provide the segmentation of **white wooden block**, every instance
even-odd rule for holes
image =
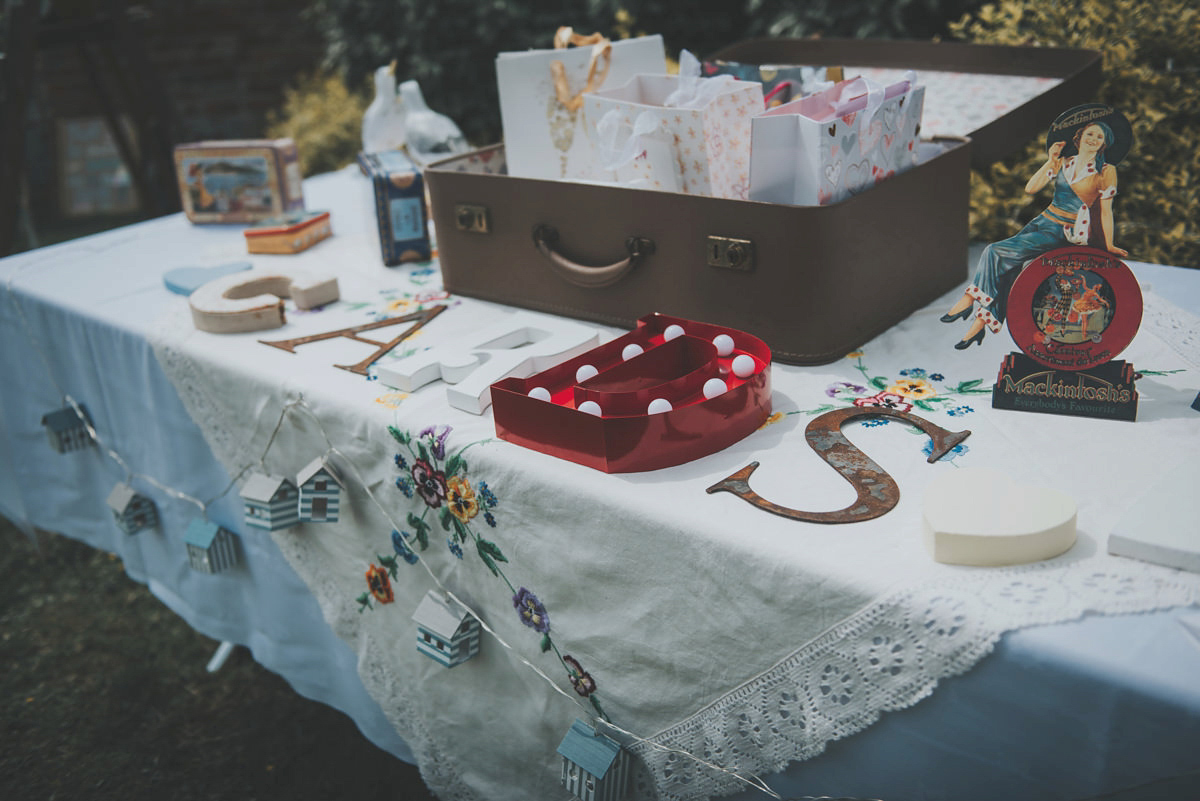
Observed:
[[[1051,488],[1019,484],[1006,474],[985,468],[962,468],[944,472],[932,481],[926,491],[923,505],[924,543],[934,559],[943,563],[980,566],[995,566],[1023,564],[1052,558],[1070,549],[1076,540],[1076,503],[1070,496]]]
[[[1190,457],[1172,469],[1132,506],[1116,525],[1108,538],[1108,553],[1200,573],[1200,466]]]
[[[337,300],[339,296],[338,279],[325,276],[314,276],[299,270],[282,271],[255,269],[218,277],[196,289],[189,297],[194,324],[198,329],[215,333],[237,333],[277,328],[286,323],[282,298],[292,298],[298,308],[308,309]]]
[[[491,403],[490,388],[493,383],[508,377],[524,378],[592,349],[600,342],[597,329],[568,320],[542,317],[525,312],[518,312],[482,328],[377,368],[377,376],[381,383],[403,391],[412,391],[437,379],[452,385],[446,389],[450,406],[475,414],[483,414]]]

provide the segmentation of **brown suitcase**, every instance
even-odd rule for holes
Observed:
[[[830,206],[802,207],[578,183],[512,177],[502,174],[503,148],[499,145],[428,166],[426,173],[445,289],[449,292],[631,329],[642,316],[656,312],[741,329],[767,342],[778,362],[821,365],[839,359],[966,279],[970,140],[947,139],[925,145],[937,155],[845,201]],[[852,42],[834,59],[812,40],[766,40],[727,48],[713,57],[757,63],[859,63],[869,54],[883,66],[909,66],[918,54],[905,46],[924,52],[924,69],[940,44],[895,42],[897,61],[889,61],[886,49],[857,50],[865,42]],[[1008,136],[1026,142],[1067,106],[1087,98],[1058,98],[1056,111],[1026,128],[1014,123]],[[1005,72],[990,55],[973,69]]]

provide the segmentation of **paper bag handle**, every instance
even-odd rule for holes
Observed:
[[[554,49],[566,49],[569,45],[583,46],[590,45],[592,49],[585,86],[577,94],[571,95],[564,64],[559,60],[552,61],[550,65],[557,101],[569,111],[576,112],[583,106],[583,95],[593,91],[605,82],[611,62],[612,43],[599,32],[586,36],[575,33],[569,26],[562,26],[556,32],[554,38]]]
[[[604,35],[598,32],[585,36],[577,33],[569,26],[561,26],[556,30],[553,41],[554,49],[565,49],[571,46],[587,46],[599,44],[610,41]]]
[[[533,240],[536,248],[549,262],[554,272],[569,283],[585,288],[600,288],[612,285],[623,278],[637,263],[641,257],[654,254],[655,246],[654,241],[643,237],[629,236],[625,242],[625,247],[629,255],[624,259],[609,265],[594,267],[579,264],[568,259],[554,250],[559,238],[557,230],[550,225],[538,224],[533,227]]]

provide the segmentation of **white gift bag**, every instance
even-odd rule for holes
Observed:
[[[699,62],[689,69],[690,52],[684,51],[680,76],[638,75],[622,86],[590,93],[585,99],[585,113],[593,129],[588,132],[597,140],[602,170],[612,171],[619,182],[651,188],[724,198],[747,199],[749,181],[751,119],[764,109],[761,83],[734,80],[731,76],[699,78]],[[627,132],[624,139],[612,131]]]
[[[907,78],[884,88],[860,77],[838,83],[832,88],[768,111],[753,120],[749,199],[759,201],[799,205],[826,205],[841,201],[915,165],[925,86],[917,86],[915,74],[910,72]]]
[[[656,115],[646,110],[634,117],[622,109],[611,109],[599,118],[594,131],[590,130],[595,110],[588,116],[589,134],[593,136],[599,171],[592,177],[595,182],[610,183],[629,187],[663,191],[682,192],[680,171],[675,154],[673,135]]]
[[[610,41],[597,34],[584,38],[568,28],[560,28],[554,38],[555,48],[503,53],[495,59],[504,139],[509,175],[548,179],[588,179],[596,170],[591,141],[585,131],[583,97],[603,86],[619,86],[638,74],[666,74],[666,57],[662,37],[657,35]]]

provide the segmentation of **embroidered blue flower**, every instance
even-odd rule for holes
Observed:
[[[939,373],[932,373],[927,377],[931,380],[940,382],[944,380],[944,376]]]
[[[494,515],[489,511],[485,511],[484,516],[485,521],[490,527],[495,528],[497,525]]]
[[[547,612],[544,606],[534,594],[522,586],[513,597],[513,605],[523,623],[542,634],[549,633],[550,625]]]
[[[973,412],[974,411],[972,407],[967,405],[962,405],[946,411],[951,416],[962,416]]]
[[[941,461],[951,461],[969,452],[969,448],[964,444],[959,444],[950,449],[941,459]],[[933,441],[927,439],[923,447],[923,452],[927,458],[931,457],[933,453]]]
[[[498,499],[490,489],[486,482],[480,481],[477,486],[478,493],[484,504],[489,508],[493,508],[498,505]]]
[[[395,485],[408,498],[413,498],[413,487],[405,477],[401,476],[396,478]]]
[[[401,557],[409,564],[414,564],[418,561],[418,557],[407,545],[405,541],[406,536],[397,530],[393,530],[391,536],[393,547],[397,555]]]
[[[861,420],[861,424],[866,427],[874,427],[886,425],[891,421],[887,418],[883,417],[874,417]]]
[[[830,397],[837,397],[843,394],[862,394],[867,392],[867,388],[850,382],[839,382],[828,386],[824,393]]]
[[[463,551],[459,543],[452,536],[447,539],[447,544],[450,551],[459,559],[463,559]]]
[[[922,368],[911,368],[902,370],[898,373],[902,376],[920,378],[926,376],[926,371]]]
[[[401,453],[396,453],[394,459],[397,468],[403,470],[407,470],[408,466],[407,461]]]

